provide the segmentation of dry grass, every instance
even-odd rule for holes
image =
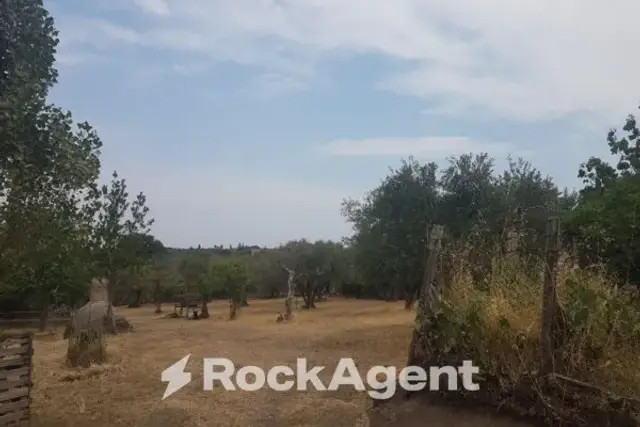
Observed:
[[[560,263],[557,274],[558,295],[574,332],[564,347],[561,373],[591,383],[621,396],[640,398],[640,373],[637,368],[637,355],[640,348],[640,331],[637,326],[640,319],[640,307],[617,293],[615,287],[607,278],[595,271],[585,271]],[[496,373],[507,371],[514,383],[527,373],[537,370],[540,356],[539,343],[541,324],[542,281],[540,276],[527,277],[518,265],[503,264],[502,268],[497,268],[489,279],[489,291],[477,290],[469,278],[461,275],[452,284],[451,291],[448,296],[459,322],[471,313],[477,316],[476,333],[472,338],[477,362],[484,368]],[[514,344],[521,348],[518,352],[514,351]]]
[[[135,325],[135,332],[108,338],[108,363],[86,369],[74,370],[65,366],[66,341],[45,336],[36,336],[34,362],[33,427],[92,426],[172,427],[221,425],[251,427],[308,426],[337,427],[428,424],[434,427],[460,425],[481,427],[522,425],[517,423],[433,406],[400,404],[392,408],[389,417],[367,419],[366,412],[372,404],[367,394],[344,388],[337,392],[274,392],[266,389],[256,392],[227,392],[221,386],[204,393],[201,388],[202,357],[229,357],[237,366],[256,365],[266,368],[282,364],[293,366],[297,357],[306,357],[310,364],[327,366],[323,379],[327,385],[333,367],[341,357],[353,357],[363,375],[372,365],[405,366],[415,312],[403,310],[403,303],[333,299],[319,304],[317,311],[296,311],[294,322],[277,324],[276,317],[285,304],[282,300],[251,301],[236,321],[228,321],[228,305],[222,301],[211,305],[211,319],[196,321],[164,318],[153,313],[153,307],[119,310]],[[454,309],[452,315],[462,323],[471,311],[479,316],[478,334],[472,337],[477,364],[489,370],[506,365],[513,382],[537,365],[537,341],[541,298],[539,280],[521,276],[518,269],[491,277],[491,292],[477,291],[466,276],[458,275],[452,284],[449,297]],[[603,366],[589,369],[590,381],[622,394],[637,394],[640,378],[633,358],[623,350],[637,347],[604,336],[606,352]],[[188,353],[192,355],[187,367],[194,379],[191,384],[166,400],[160,401],[166,384],[160,381],[161,371]],[[563,271],[561,283],[570,275],[586,288],[607,289],[606,283],[592,276],[585,278],[575,277],[575,272]],[[515,338],[525,335],[530,349],[515,357],[512,349]],[[585,321],[589,329],[578,337],[595,337],[598,326]],[[602,317],[589,307],[590,319]],[[561,289],[562,299],[567,301],[565,290]],[[582,371],[577,359],[575,368]]]
[[[599,425],[618,426],[640,416],[640,374],[637,368],[637,356],[640,352],[640,300],[619,291],[610,280],[601,273],[602,269],[582,270],[573,266],[567,259],[559,265],[557,273],[557,288],[565,319],[564,340],[556,352],[555,376],[542,375],[539,370],[542,290],[542,264],[538,270],[525,270],[521,261],[514,257],[496,260],[486,283],[475,283],[463,264],[457,266],[437,315],[426,317],[414,355],[417,363],[429,365],[445,362],[450,365],[456,359],[472,359],[479,368],[483,380],[479,386],[484,392],[465,397],[487,406],[491,405],[520,414],[532,414],[548,422],[560,420],[582,426],[585,419],[598,417]],[[451,394],[447,397],[462,403],[463,397]]]
[[[201,384],[202,357],[227,356],[238,365],[257,365],[266,368],[278,364],[294,366],[296,358],[305,356],[315,364],[328,366],[329,375],[340,357],[354,357],[363,375],[370,366],[381,364],[401,366],[405,365],[414,314],[403,310],[403,302],[393,303],[337,299],[319,303],[316,311],[298,311],[292,323],[276,324],[276,315],[283,307],[283,301],[252,301],[250,307],[243,308],[239,318],[231,322],[226,320],[228,309],[227,303],[214,303],[211,308],[212,318],[205,320],[164,319],[153,313],[153,307],[120,310],[135,326],[135,332],[108,338],[109,362],[80,371],[65,367],[66,340],[36,339],[34,360],[33,427],[90,426],[174,427],[181,426],[328,426],[332,427],[366,425],[365,410],[370,403],[365,394],[347,388],[336,392],[299,392],[279,393],[267,390],[249,393],[240,391],[228,392],[219,387],[210,392],[202,392]],[[192,355],[187,367],[194,377],[193,383],[164,401],[160,401],[166,385],[159,380],[162,370],[187,354]]]

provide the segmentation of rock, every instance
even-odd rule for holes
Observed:
[[[64,339],[68,338],[76,329],[91,329],[89,328],[101,329],[109,333],[114,333],[131,332],[133,328],[129,321],[123,316],[112,310],[114,322],[111,322],[107,315],[108,309],[108,303],[105,301],[92,302],[90,301],[74,313],[64,332]]]

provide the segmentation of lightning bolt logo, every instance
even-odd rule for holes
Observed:
[[[168,383],[165,390],[162,400],[163,400],[170,396],[181,389],[188,384],[189,384],[192,379],[192,374],[188,372],[184,372],[187,363],[190,357],[190,353],[164,370],[161,375],[161,380]]]

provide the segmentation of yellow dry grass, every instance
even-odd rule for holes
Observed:
[[[266,369],[279,364],[294,366],[297,357],[307,357],[311,364],[328,366],[324,380],[327,385],[333,368],[341,357],[353,357],[363,375],[369,367],[379,364],[405,366],[414,313],[403,310],[403,303],[336,299],[319,303],[315,311],[297,311],[293,323],[276,324],[277,313],[285,307],[282,300],[252,300],[235,321],[227,321],[228,305],[217,301],[211,308],[212,318],[205,320],[165,319],[153,313],[153,307],[118,310],[133,323],[136,332],[109,337],[107,349],[110,359],[107,364],[77,371],[64,366],[67,341],[60,339],[36,338],[34,360],[33,427],[86,427],[129,426],[133,427],[220,426],[328,426],[332,427],[366,425],[365,411],[370,402],[366,394],[354,391],[347,387],[337,392],[295,391],[280,393],[265,389],[256,392],[226,391],[220,386],[209,392],[202,392],[202,357],[229,357],[237,365],[257,365]],[[161,371],[187,354],[192,353],[186,369],[192,373],[194,381],[174,395],[161,402],[165,386],[160,379]]]

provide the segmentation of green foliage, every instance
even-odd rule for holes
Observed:
[[[211,268],[211,273],[214,282],[223,286],[227,292],[230,300],[235,304],[240,305],[245,301],[246,295],[246,289],[249,282],[249,272],[245,264],[235,260],[226,260],[220,262],[214,263]]]
[[[567,299],[566,306],[567,316],[575,335],[583,338],[575,340],[588,349],[600,348],[607,345],[623,346],[628,345],[635,345],[640,347],[640,307],[629,297],[619,292],[617,288],[611,285],[603,287],[593,281],[593,276],[583,275],[568,279],[566,283]]]
[[[0,187],[0,297],[18,297],[23,301],[36,299],[38,308],[45,310],[53,299],[64,299],[70,304],[80,303],[85,297],[89,280],[97,274],[114,280],[120,272],[141,261],[141,257],[122,253],[123,238],[135,234],[146,234],[152,221],[147,220],[148,209],[142,193],[130,204],[124,180],[114,179],[110,186],[99,186],[101,139],[88,123],[74,124],[71,113],[46,103],[47,93],[56,81],[55,52],[58,40],[53,20],[39,0],[9,1],[0,3],[0,47],[2,54],[0,67]]]
[[[566,191],[562,196],[551,180],[522,160],[510,161],[509,169],[498,175],[493,171],[493,160],[485,154],[475,155],[467,154],[450,160],[449,166],[438,176],[435,164],[421,164],[411,158],[398,169],[391,171],[389,176],[361,202],[349,200],[343,203],[343,212],[349,222],[353,223],[355,233],[349,241],[352,247],[357,274],[368,287],[370,294],[390,299],[405,298],[410,302],[416,297],[424,269],[424,251],[427,226],[433,222],[446,225],[448,247],[464,241],[465,258],[456,260],[474,265],[474,281],[482,281],[490,271],[492,259],[503,243],[506,231],[515,229],[521,236],[523,252],[541,253],[545,220],[548,215],[568,209],[572,195]],[[452,262],[445,253],[445,269],[450,269]]]
[[[51,19],[40,1],[2,2],[0,18],[0,44],[3,50],[0,77],[0,101],[8,104],[0,119],[0,222],[3,226],[0,230],[0,294],[36,295],[40,306],[47,305],[54,291],[64,294],[70,300],[81,298],[83,285],[91,277],[84,267],[91,262],[86,253],[87,220],[82,208],[84,190],[99,175],[99,149],[102,143],[90,126],[85,123],[74,126],[70,113],[45,103],[46,94],[55,81],[57,73],[53,66],[57,35]]]
[[[640,146],[639,131],[634,115],[629,115],[623,128],[627,135],[620,138],[615,130],[610,131],[607,138],[611,154],[619,158],[615,167],[600,159],[593,157],[580,166],[579,177],[583,179],[585,186],[581,191],[579,201],[575,209],[564,218],[564,225],[567,231],[567,237],[573,241],[580,253],[582,264],[605,263],[610,274],[617,276],[619,282],[639,283],[640,279],[639,258],[640,240],[638,229],[638,217],[640,205]]]

